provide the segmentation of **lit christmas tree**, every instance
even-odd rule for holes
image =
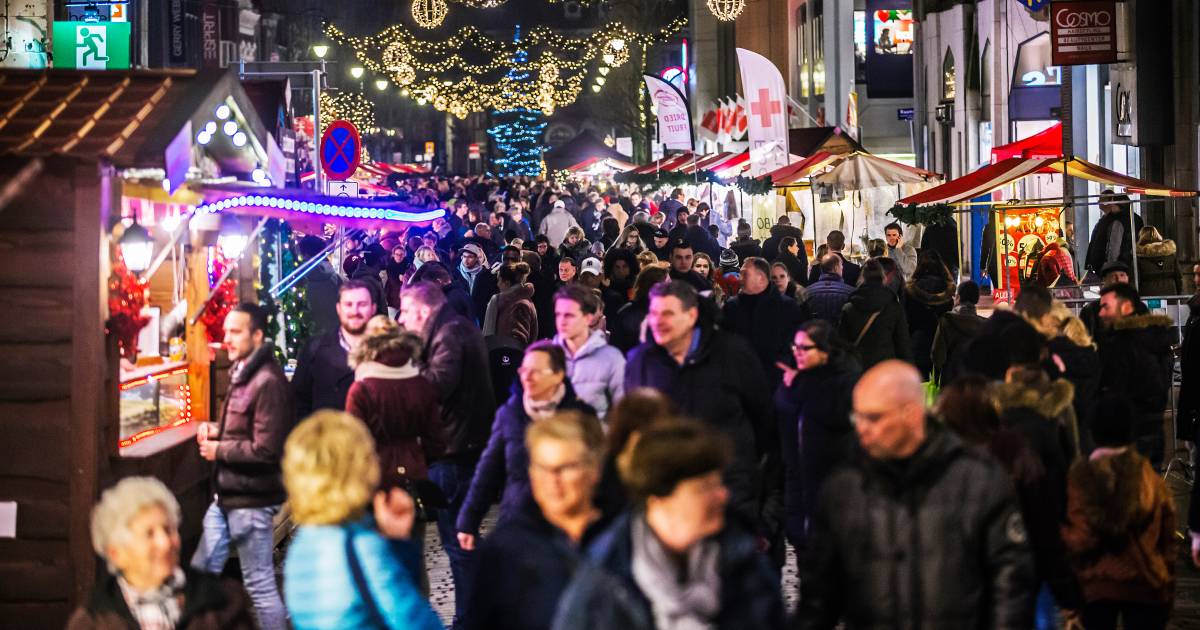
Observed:
[[[537,176],[541,174],[541,138],[546,125],[541,110],[521,107],[493,111],[496,124],[488,129],[496,147],[505,155],[492,161],[497,174],[504,176],[516,176],[520,175]],[[528,51],[519,46],[512,60],[513,65],[503,79],[508,89],[506,95],[534,89],[536,85],[533,74],[528,67]],[[514,36],[514,43],[521,44],[520,27],[518,24]]]

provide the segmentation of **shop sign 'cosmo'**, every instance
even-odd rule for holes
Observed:
[[[1085,0],[1087,1],[1052,2],[1050,13],[1053,64],[1058,65],[1072,65],[1105,64],[1117,62],[1117,31],[1116,4],[1113,0]]]

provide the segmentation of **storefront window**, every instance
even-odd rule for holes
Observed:
[[[957,85],[955,63],[953,55],[948,49],[943,63],[942,82],[942,101],[950,101],[956,99]]]
[[[813,0],[813,19],[811,23],[811,40],[813,44],[813,94],[821,97],[825,92],[825,77],[823,41],[824,41],[822,0]]]

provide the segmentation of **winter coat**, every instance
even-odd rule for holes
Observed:
[[[625,356],[618,348],[608,344],[607,337],[603,331],[594,331],[573,356],[567,349],[565,341],[558,334],[554,338],[554,342],[563,348],[567,358],[567,376],[579,400],[592,407],[597,415],[603,419],[613,404],[624,395],[624,382]]]
[[[496,277],[487,267],[481,267],[475,278],[473,288],[460,270],[456,267],[452,273],[453,283],[470,296],[473,316],[476,326],[481,327],[487,310],[488,303],[498,290]]]
[[[486,312],[477,313],[474,301],[464,285],[460,285],[452,280],[450,284],[443,286],[443,292],[446,298],[446,304],[452,311],[473,322],[477,322],[477,317],[482,317]],[[453,274],[458,275],[455,270]]]
[[[932,369],[936,372],[940,383],[947,383],[952,381],[959,371],[962,357],[971,340],[977,336],[987,320],[976,313],[975,305],[959,305],[939,317],[930,352]]]
[[[580,227],[578,221],[565,208],[560,207],[554,209],[541,220],[538,230],[538,234],[543,234],[547,236],[552,247],[557,248],[565,239],[567,231],[572,227]]]
[[[441,405],[441,420],[447,442],[447,456],[480,452],[485,444],[496,406],[492,388],[487,348],[480,331],[473,323],[444,307],[429,319],[421,335],[425,341],[421,357],[421,375],[431,382],[438,391]]]
[[[185,581],[181,616],[176,626],[177,630],[252,630],[257,627],[252,616],[252,606],[242,586],[235,581],[184,567]],[[86,604],[74,612],[67,624],[67,630],[127,630],[139,627],[127,605],[116,576],[109,574],[101,578],[93,588]]]
[[[783,375],[775,363],[789,358],[791,342],[798,326],[812,316],[806,307],[800,306],[794,299],[781,295],[773,285],[769,285],[766,291],[755,296],[742,292],[726,301],[722,309],[721,328],[738,335],[753,347],[772,392],[779,383]]]
[[[796,629],[833,628],[841,618],[848,630],[896,628],[956,629],[1032,627],[1036,586],[1025,527],[1006,472],[987,454],[966,448],[956,436],[932,419],[926,422],[926,442],[904,463],[875,460],[860,453],[852,465],[838,468],[826,480],[813,521],[806,558],[801,561],[801,598]]]
[[[280,464],[285,440],[293,424],[292,399],[284,372],[274,356],[274,345],[267,342],[243,361],[232,377],[215,437],[209,437],[220,442],[216,456],[213,484],[219,506],[228,509],[274,506],[284,502],[287,495],[282,483]]]
[[[642,342],[641,335],[643,323],[648,313],[648,300],[629,302],[620,308],[615,319],[609,320],[610,343],[623,352],[627,352]]]
[[[611,521],[603,517],[589,525],[578,545],[572,542],[564,532],[547,521],[536,504],[531,501],[515,516],[499,526],[479,543],[474,562],[477,588],[472,588],[464,619],[466,630],[549,630],[560,599],[584,557],[586,547],[604,531]]]
[[[840,252],[833,252],[842,258],[842,273],[841,280],[847,285],[853,287],[857,286],[861,271],[861,267],[855,263],[851,262]],[[817,282],[823,273],[819,264],[819,260],[815,260],[809,272],[809,284]]]
[[[909,329],[913,361],[927,380],[932,368],[931,354],[933,341],[938,325],[940,317],[952,309],[956,287],[948,277],[938,276],[924,276],[910,280],[905,287],[906,299],[902,300]]]
[[[418,568],[419,548],[407,541],[389,540],[378,533],[370,516],[357,521],[338,525],[301,526],[288,546],[283,572],[283,596],[295,630],[339,630],[349,628],[384,630],[372,623],[364,596],[354,580],[346,545],[347,536],[351,536],[352,548],[363,575],[363,579],[380,614],[388,625],[386,630],[442,630],[440,620],[420,592],[414,576]]]
[[[752,257],[763,257],[763,250],[758,240],[747,237],[740,237],[730,243],[729,246],[738,256],[739,266],[744,263],[747,258]]]
[[[1137,246],[1138,289],[1141,297],[1154,296],[1180,295],[1182,291],[1182,278],[1179,272],[1175,241],[1169,240]]]
[[[785,531],[792,544],[801,548],[806,538],[807,522],[815,510],[819,490],[824,480],[835,467],[847,461],[854,450],[855,433],[850,421],[852,391],[859,377],[858,367],[851,362],[831,362],[824,365],[798,372],[790,386],[780,383],[774,398],[779,420],[781,446],[785,477]]]
[[[1134,214],[1132,229],[1130,223],[1130,206],[1126,206],[1116,213],[1105,213],[1098,221],[1093,230],[1085,258],[1085,267],[1099,274],[1107,260],[1107,248],[1110,231],[1115,223],[1120,223],[1123,233],[1117,260],[1132,268],[1133,264],[1133,243],[1144,224],[1140,215]]]
[[[897,265],[905,280],[911,279],[917,265],[918,260],[917,253],[911,244],[904,242],[897,249],[887,245],[887,256],[895,260]]]
[[[797,243],[803,247],[803,234],[799,228],[791,225],[783,224],[778,224],[770,227],[770,236],[763,242],[762,247],[763,255],[768,261],[773,262],[777,259],[779,252],[779,244],[783,237],[791,236],[796,239]]]
[[[1089,429],[1100,384],[1101,367],[1098,354],[1094,345],[1084,347],[1077,345],[1065,336],[1057,336],[1047,341],[1047,349],[1050,355],[1059,357],[1066,369],[1059,374],[1073,385],[1075,392],[1073,403],[1076,421],[1079,428],[1079,450],[1085,455],[1091,452],[1093,447]]]
[[[1116,321],[1110,330],[1101,333],[1098,340],[1101,369],[1100,392],[1120,394],[1129,397],[1139,415],[1137,435],[1145,435],[1160,431],[1162,426],[1162,413],[1167,406],[1172,366],[1171,348],[1174,338],[1173,320],[1165,315],[1147,314],[1127,316]]]
[[[364,422],[374,438],[382,475],[380,483],[381,488],[406,487],[406,481],[428,479],[428,464],[443,454],[446,446],[437,391],[412,363],[399,364],[385,355],[374,362],[361,363],[356,370],[356,382],[351,386],[346,403],[346,411]]]
[[[685,207],[685,203],[673,198],[668,198],[659,205],[658,213],[664,213],[664,218],[663,229],[669,232],[677,226],[677,216],[678,210]]]
[[[570,258],[576,262],[577,266],[581,265],[582,261],[591,255],[591,242],[587,239],[580,238],[574,246],[570,246],[564,241],[558,248],[558,261],[566,258]]]
[[[807,254],[804,249],[804,245],[800,243],[798,248],[798,252],[794,256],[791,252],[784,250],[780,250],[776,258],[776,262],[780,262],[784,264],[788,271],[792,281],[798,285],[805,286],[809,285],[808,264]]]
[[[854,289],[843,281],[841,277],[835,274],[823,273],[807,287],[808,298],[806,302],[814,317],[824,320],[834,325],[838,323],[843,308]]]
[[[514,517],[525,503],[532,500],[528,470],[529,456],[525,441],[525,431],[532,421],[524,409],[523,394],[516,385],[509,400],[498,409],[491,430],[491,435],[476,468],[470,486],[458,515],[456,525],[459,532],[477,534],[485,514],[495,500],[500,499],[499,518],[501,522]],[[576,410],[593,415],[595,410],[577,398],[569,381],[564,381],[566,393],[557,410]]]
[[[1087,601],[1110,600],[1151,604],[1169,604],[1174,598],[1176,550],[1175,541],[1175,511],[1171,493],[1148,460],[1130,447],[1122,453],[1097,457],[1074,464],[1069,473],[1067,522],[1061,529]]]
[[[495,335],[504,336],[515,341],[523,348],[538,338],[539,327],[536,307],[532,301],[535,291],[533,283],[527,283],[503,289],[489,301],[484,321],[483,332],[484,336]]]
[[[895,293],[881,284],[868,282],[854,290],[843,309],[838,325],[838,332],[850,347],[855,347],[862,366],[866,370],[878,363],[888,359],[899,359],[912,362],[911,348],[906,317]],[[863,331],[873,313],[879,313],[864,335]]]
[[[633,547],[631,529],[633,519],[645,519],[640,512],[620,516],[588,549],[588,559],[578,570],[562,597],[552,627],[556,630],[656,630],[650,602],[633,577]],[[784,610],[779,587],[779,576],[770,566],[766,556],[757,550],[755,539],[727,517],[725,528],[713,538],[720,547],[717,571],[720,582],[721,605],[712,627],[721,630],[749,628],[771,630],[783,627]]]
[[[778,462],[777,430],[770,399],[771,393],[759,359],[750,345],[737,335],[698,323],[699,341],[681,365],[651,337],[628,353],[625,374],[625,392],[640,387],[652,387],[672,400],[681,413],[698,419],[726,433],[734,445],[734,460],[725,473],[726,484],[730,492],[730,506],[748,522],[760,525],[759,496],[766,484],[760,477],[758,466],[765,456]]]
[[[346,397],[355,377],[348,363],[348,354],[341,342],[340,327],[324,335],[310,339],[301,351],[297,361],[296,369],[291,381],[291,387],[295,400],[295,418],[297,422],[322,409],[345,410]]]
[[[340,324],[336,310],[341,282],[341,278],[334,270],[331,264],[327,260],[317,264],[304,278],[305,296],[312,325],[311,335],[317,336],[335,331],[339,328]]]
[[[928,250],[937,251],[952,275],[956,275],[959,267],[959,230],[957,222],[951,217],[948,222],[938,225],[925,225],[922,233],[919,248],[923,251]]]

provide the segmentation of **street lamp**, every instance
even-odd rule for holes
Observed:
[[[147,229],[135,221],[127,227],[118,241],[118,245],[127,268],[135,274],[139,274],[148,268],[152,258],[154,242]]]
[[[379,91],[383,91],[387,89],[389,82],[385,79],[377,79],[375,82],[375,86]]]
[[[351,76],[355,79],[361,79],[364,73],[364,68],[360,66],[354,66],[350,68],[350,72]]]
[[[324,59],[329,51],[329,46],[322,44],[312,45],[312,50],[315,56],[319,59]]]

